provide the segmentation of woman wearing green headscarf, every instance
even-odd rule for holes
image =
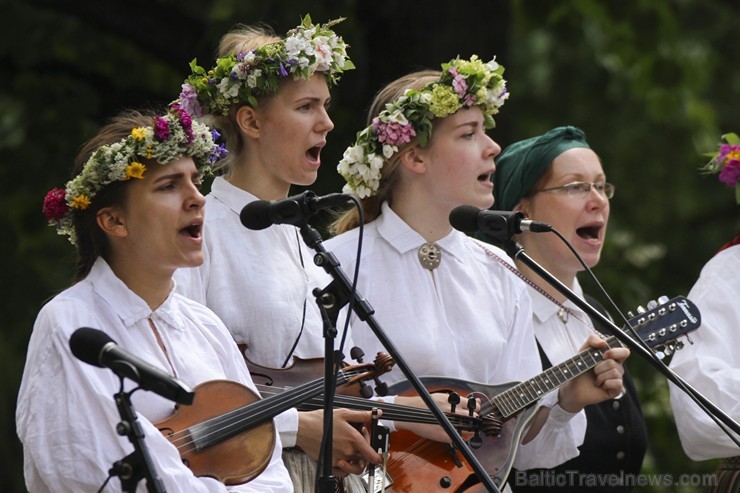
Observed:
[[[608,183],[599,157],[589,146],[583,131],[572,126],[554,128],[542,135],[511,144],[497,157],[494,178],[495,209],[521,211],[530,219],[550,224],[563,235],[591,268],[598,263],[603,245],[610,212],[609,199],[614,195],[614,186]],[[647,443],[647,434],[635,388],[625,368],[624,381],[626,390],[622,396],[586,407],[587,431],[579,456],[551,470],[521,472],[512,474],[510,480],[515,491],[579,491],[589,485],[599,485],[600,491],[629,491],[629,477],[639,474]],[[583,339],[593,332],[593,324],[587,315],[524,265],[517,263],[518,270],[531,282],[530,293],[532,299],[534,328],[544,368],[555,365],[576,354]],[[584,268],[557,235],[522,235],[515,238],[535,261],[578,294],[584,296],[575,274]]]

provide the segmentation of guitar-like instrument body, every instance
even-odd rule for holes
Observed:
[[[535,403],[546,394],[591,369],[603,360],[603,355],[608,349],[622,346],[615,336],[606,339],[607,347],[598,349],[590,348],[524,382],[493,385],[444,377],[424,376],[419,378],[430,392],[456,393],[463,396],[479,398],[481,403],[480,416],[489,424],[488,431],[467,442],[476,457],[495,483],[500,486],[506,481],[521,437],[536,411]],[[390,445],[391,450],[386,472],[390,484],[385,491],[399,493],[421,493],[451,491],[486,491],[472,469],[460,453],[449,445],[421,438],[407,431],[398,431],[391,434]],[[675,348],[673,341],[700,326],[700,314],[695,305],[685,297],[677,297],[630,320],[630,324],[650,348]],[[416,394],[408,380],[391,385],[389,393],[401,395]],[[498,423],[498,427],[491,432],[490,422]]]

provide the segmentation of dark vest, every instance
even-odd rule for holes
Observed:
[[[586,406],[587,427],[584,443],[579,447],[580,455],[552,469],[533,469],[525,471],[512,470],[508,482],[514,492],[578,492],[582,491],[597,492],[629,492],[636,484],[637,476],[640,472],[647,445],[647,432],[636,390],[633,382],[625,366],[624,381],[624,395],[618,399],[610,399],[599,404]],[[538,343],[542,365],[546,369],[553,366]],[[587,301],[606,315],[604,308],[593,298],[586,296]]]

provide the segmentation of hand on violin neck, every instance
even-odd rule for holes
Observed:
[[[356,411],[345,409],[335,409],[333,415],[333,442],[332,446],[333,474],[343,477],[349,474],[359,474],[363,472],[368,463],[379,464],[383,458],[370,446],[370,436],[368,431],[372,418],[372,411]],[[318,460],[323,433],[323,409],[309,412],[299,412],[299,419],[298,434],[296,445],[314,460]]]
[[[587,405],[596,404],[615,397],[621,394],[623,390],[623,377],[624,371],[623,362],[628,358],[630,353],[629,349],[622,347],[610,348],[603,353],[603,360],[592,369],[562,386],[559,391],[559,398],[558,402],[561,408],[569,412],[577,412]],[[602,349],[606,347],[606,341],[595,335],[591,335],[584,344],[581,349],[593,348]]]

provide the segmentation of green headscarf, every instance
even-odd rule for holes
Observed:
[[[499,210],[509,211],[517,205],[551,164],[554,159],[564,152],[572,148],[590,148],[586,140],[585,133],[579,128],[572,126],[556,127],[542,135],[516,142],[506,147],[500,155],[495,159],[496,169],[493,177],[495,202],[492,208]]]

